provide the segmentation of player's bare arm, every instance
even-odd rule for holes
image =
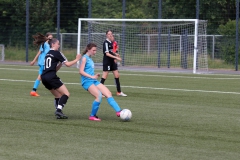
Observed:
[[[119,57],[121,56],[115,56],[111,54],[108,52],[106,52],[106,56],[110,57],[114,59],[116,59],[120,61],[123,60]]]
[[[39,56],[41,53],[41,51],[39,50],[34,59],[32,59],[34,60],[30,62],[30,65],[33,66],[37,60]]]
[[[68,67],[69,67],[78,62],[81,58],[81,54],[77,54],[76,57],[76,59],[72,61],[67,62],[63,63]]]

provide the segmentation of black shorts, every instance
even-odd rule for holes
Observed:
[[[44,76],[42,75],[41,77],[43,85],[49,90],[56,89],[60,88],[63,84],[59,77],[56,76],[56,75],[52,77],[53,76],[44,75]]]
[[[103,65],[103,71],[113,71],[118,70],[118,68],[117,63],[113,62],[112,63],[104,64]]]

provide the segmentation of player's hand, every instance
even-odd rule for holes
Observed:
[[[119,57],[121,56],[115,58],[119,61],[123,60]]]
[[[77,60],[80,60],[82,56],[81,54],[77,54],[76,57]]]
[[[93,78],[94,79],[98,79],[100,76],[100,74],[98,73],[94,75]]]
[[[34,65],[35,61],[31,61],[30,64],[32,67]]]

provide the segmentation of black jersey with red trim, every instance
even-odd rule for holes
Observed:
[[[113,48],[113,46],[112,42],[107,39],[106,39],[103,44],[103,65],[111,64],[114,63],[114,58],[109,57],[105,54],[108,52],[113,55],[115,54],[112,52]]]
[[[52,76],[56,75],[56,68],[59,62],[63,63],[68,61],[67,60],[67,59],[61,52],[53,50],[51,50],[46,54],[45,59],[44,65],[45,63],[44,69],[42,75],[48,74],[49,75],[54,75]]]

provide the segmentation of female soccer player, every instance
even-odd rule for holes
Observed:
[[[45,55],[49,52],[50,48],[50,46],[48,42],[53,37],[51,33],[47,32],[49,33],[46,33],[46,36],[43,35],[39,33],[35,35],[33,35],[34,41],[33,43],[39,47],[40,45],[40,48],[34,59],[30,63],[30,64],[32,67],[37,60],[38,58],[39,74],[37,78],[35,81],[32,91],[30,93],[31,96],[41,96],[35,91],[37,90],[41,80],[41,75],[44,68],[44,63]]]
[[[64,64],[68,67],[69,67],[76,63],[80,60],[81,56],[81,54],[77,54],[76,59],[72,61],[68,61],[64,55],[60,52],[58,50],[60,46],[59,42],[60,41],[54,38],[48,42],[50,42],[51,49],[50,50],[45,57],[45,67],[41,76],[42,82],[45,87],[55,96],[55,99],[57,103],[57,107],[55,113],[56,118],[59,119],[65,119],[69,118],[67,116],[63,114],[62,110],[64,106],[65,106],[70,95],[69,91],[56,74],[57,71],[61,68],[62,64]]]
[[[81,76],[81,79],[82,87],[95,97],[95,99],[92,104],[92,109],[91,113],[89,117],[89,120],[96,121],[101,121],[101,119],[96,116],[97,113],[101,102],[102,100],[102,93],[106,97],[109,104],[115,111],[117,116],[118,116],[119,118],[121,109],[117,103],[112,96],[112,95],[108,88],[97,80],[99,78],[100,74],[95,74],[94,71],[94,63],[91,57],[95,55],[97,50],[97,46],[93,43],[89,43],[86,47],[85,51],[82,54],[82,58],[80,62],[79,72]],[[121,57],[117,57],[118,60],[121,60]]]
[[[104,53],[103,60],[103,72],[101,80],[101,82],[103,85],[108,76],[109,71],[112,71],[113,75],[114,73],[116,87],[117,89],[117,96],[128,96],[121,91],[121,90],[119,78],[120,76],[118,71],[118,67],[116,61],[115,63],[115,59],[119,60],[119,58],[121,62],[121,59],[118,53],[114,53],[113,50],[113,46],[112,41],[114,40],[113,38],[112,31],[108,30],[106,33],[106,39],[103,44],[103,55]]]

